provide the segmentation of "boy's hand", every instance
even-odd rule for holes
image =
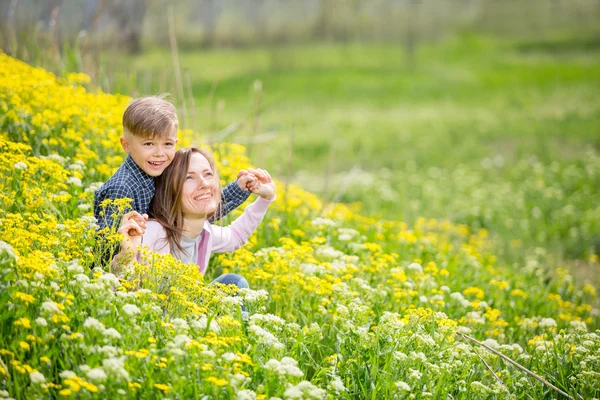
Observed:
[[[148,218],[148,214],[140,214],[137,212],[133,211],[123,216],[121,226],[117,232],[124,236],[124,239],[121,243],[121,249],[128,252],[136,250],[141,243],[143,234],[145,233],[146,226],[146,222]]]
[[[238,174],[237,179],[237,183],[240,189],[244,190],[245,191],[251,191],[250,187],[256,182],[256,177],[252,174],[250,173],[246,170],[241,170]]]
[[[248,189],[253,193],[258,195],[264,199],[271,201],[275,199],[275,192],[276,186],[270,175],[266,170],[260,169],[255,169],[249,168],[247,172],[255,177],[255,181],[248,184]]]

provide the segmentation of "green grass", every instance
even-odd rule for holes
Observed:
[[[412,221],[419,216],[453,219],[477,227],[485,227],[502,238],[504,245],[517,238],[523,242],[516,252],[537,246],[552,247],[561,257],[584,258],[599,251],[597,235],[582,228],[584,213],[598,211],[592,198],[583,196],[568,181],[546,182],[539,189],[524,186],[530,167],[516,167],[533,156],[545,171],[558,162],[561,170],[584,160],[585,153],[600,149],[600,62],[598,40],[559,37],[555,40],[524,42],[502,42],[467,36],[419,48],[414,66],[406,66],[402,47],[382,44],[318,45],[289,48],[197,51],[180,53],[180,65],[190,76],[186,91],[192,90],[197,108],[196,119],[188,124],[203,132],[210,141],[221,137],[214,134],[236,120],[244,123],[225,139],[247,145],[256,137],[261,141],[249,146],[253,163],[271,170],[276,176],[289,178],[328,198],[336,196],[346,201],[361,201],[370,214]],[[130,93],[132,79],[138,93],[176,92],[170,54],[161,49],[120,60],[115,69],[112,90]],[[532,211],[538,204],[534,198],[551,184],[564,193],[542,208],[543,215],[532,220]],[[550,215],[573,199],[577,195],[578,222],[566,222]],[[598,195],[597,177],[582,178],[591,195]],[[506,219],[527,220],[530,227],[519,233]],[[525,209],[510,207],[517,197],[526,203]],[[499,197],[500,208],[489,206],[488,198]],[[262,81],[262,92],[253,91],[255,80]],[[349,176],[348,171],[360,167],[360,173]],[[569,236],[572,226],[583,232]],[[289,157],[293,131],[293,159]],[[481,167],[493,159],[492,169]]]

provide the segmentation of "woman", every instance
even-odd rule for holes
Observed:
[[[215,162],[209,151],[192,147],[180,150],[176,153],[171,164],[156,181],[156,193],[150,207],[150,214],[153,219],[146,222],[145,217],[136,212],[125,215],[119,231],[125,238],[122,243],[120,257],[132,257],[141,243],[157,253],[169,253],[183,262],[197,264],[201,273],[205,272],[212,252],[231,252],[243,246],[262,220],[268,207],[275,198],[275,185],[267,171],[251,169],[239,176],[237,180],[244,183],[247,189],[259,196],[255,202],[247,207],[242,215],[226,228],[210,224],[209,220],[219,209],[221,192]],[[214,281],[226,284],[234,284],[241,288],[248,288],[248,283],[243,277],[233,274],[225,274]]]

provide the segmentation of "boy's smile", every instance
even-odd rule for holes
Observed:
[[[121,139],[121,143],[124,149],[132,158],[139,167],[150,176],[156,177],[161,175],[167,166],[169,166],[173,158],[177,141],[177,129],[173,128],[171,132],[167,135],[160,136],[156,135],[149,138],[143,138],[127,133]]]

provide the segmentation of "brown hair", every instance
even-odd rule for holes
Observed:
[[[164,99],[165,95],[156,96],[142,97],[131,102],[124,112],[122,120],[124,131],[141,138],[151,138],[155,136],[161,137],[169,135],[173,128],[178,129],[178,123],[177,112],[174,105],[168,101]]]
[[[166,232],[166,239],[171,248],[177,247],[179,250],[184,251],[180,243],[183,230],[184,217],[181,202],[182,191],[189,167],[191,158],[193,154],[201,154],[206,158],[214,174],[213,178],[218,182],[217,199],[218,206],[216,211],[206,216],[207,220],[211,218],[216,214],[221,212],[221,193],[216,165],[215,161],[211,153],[207,150],[194,147],[190,147],[178,150],[175,154],[172,162],[156,180],[156,191],[150,206],[149,215],[162,225]]]

